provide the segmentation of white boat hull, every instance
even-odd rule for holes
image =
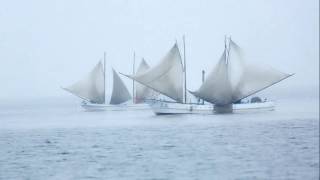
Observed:
[[[154,102],[150,104],[151,108],[156,115],[161,115],[180,114],[214,114],[214,106],[211,104],[186,104],[170,102],[154,101],[156,102]],[[270,111],[274,110],[274,103],[272,102],[262,102],[258,103],[249,103],[237,104],[233,104],[232,109],[234,113],[244,112],[261,111]]]
[[[150,110],[150,106],[147,104],[121,104],[117,105],[103,104],[97,104],[85,102],[83,102],[81,106],[85,109],[89,111],[129,111],[146,110]]]

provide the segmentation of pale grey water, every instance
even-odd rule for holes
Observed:
[[[4,103],[0,105],[0,179],[118,179],[306,179],[319,179],[319,129],[318,100],[308,100],[302,102],[284,101],[278,102],[278,109],[272,112],[206,116],[196,115],[170,116],[155,116],[150,112],[85,112],[75,103],[67,103],[52,101],[40,103]]]

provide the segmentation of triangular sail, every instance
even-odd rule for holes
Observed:
[[[113,87],[112,94],[110,102],[110,104],[120,104],[127,101],[131,99],[131,96],[128,90],[123,82],[119,76],[113,68]]]
[[[154,90],[175,100],[179,102],[183,102],[183,69],[182,62],[179,50],[176,43],[158,65],[150,69],[144,73],[131,76],[128,77]]]
[[[291,75],[283,73],[273,69],[269,67],[264,67],[257,65],[248,64],[244,61],[242,53],[239,46],[237,45],[230,39],[229,43],[228,58],[226,55],[226,49],[223,54],[223,55],[216,66],[210,74],[199,90],[193,93],[194,95],[207,101],[219,105],[223,105],[230,104],[249,96],[268,87],[285,79]]]
[[[135,102],[136,103],[141,103],[148,99],[154,98],[157,94],[156,92],[149,88],[139,83],[136,84]],[[140,75],[144,73],[150,68],[146,61],[143,58],[137,70],[136,75]]]
[[[198,91],[192,93],[196,96],[209,102],[222,104],[226,104],[230,102],[232,100],[230,95],[232,92],[230,83],[228,79],[228,68],[226,60],[226,50],[225,50],[222,55],[218,63],[213,70],[208,76],[205,81],[199,89]]]
[[[65,88],[64,89],[81,98],[91,102],[93,103],[97,103],[101,104],[105,102],[105,97],[104,76],[104,72],[102,62],[101,64],[101,60],[90,73],[83,79],[77,82],[69,87]]]
[[[268,66],[263,66],[255,64],[249,64],[244,61],[243,54],[239,46],[230,39],[230,50],[229,59],[230,69],[229,74],[231,75],[238,76],[238,79],[232,82],[233,88],[232,100],[235,102],[251,95],[270,86],[283,80],[287,78],[292,75],[285,73],[281,72]],[[237,72],[237,66],[239,70]]]

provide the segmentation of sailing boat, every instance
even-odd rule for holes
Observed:
[[[88,110],[108,110],[113,111],[126,110],[130,110],[149,109],[148,105],[137,105],[133,106],[129,101],[132,98],[128,90],[116,71],[112,68],[113,76],[113,86],[112,93],[109,104],[106,103],[105,88],[105,76],[106,68],[105,57],[103,64],[100,60],[98,63],[90,73],[83,79],[70,86],[63,89],[77,96],[83,100],[82,107]]]
[[[291,74],[287,74],[279,71],[267,66],[262,66],[250,64],[245,61],[243,57],[243,53],[240,47],[229,37],[229,45],[225,42],[225,49],[220,59],[208,77],[197,91],[191,93],[200,98],[210,103],[214,104],[213,112],[220,113],[229,113],[234,111],[232,110],[243,110],[247,108],[246,106],[251,106],[250,109],[273,109],[274,107],[273,103],[269,102],[244,104],[233,104],[239,101],[267,88],[293,75]]]
[[[126,75],[131,78],[152,89],[170,98],[175,101],[154,100],[149,104],[156,115],[167,114],[202,114],[223,113],[238,112],[250,110],[274,110],[274,102],[244,103],[246,104],[233,104],[239,101],[287,78],[291,75],[277,71],[271,68],[258,67],[247,64],[243,60],[239,46],[229,38],[229,47],[225,41],[225,49],[218,63],[198,90],[190,93],[199,98],[204,100],[210,104],[191,103],[187,103],[186,74],[186,69],[185,48],[184,49],[184,67],[182,61],[179,49],[176,43],[158,65],[149,70],[145,73],[140,75],[132,76]],[[185,41],[183,37],[184,47],[185,47]]]

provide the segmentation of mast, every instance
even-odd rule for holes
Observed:
[[[224,39],[225,37],[224,41],[225,45],[225,50],[226,54],[225,59],[226,65],[228,62],[228,56],[229,54],[227,46],[227,36],[225,35]]]
[[[229,37],[228,40],[229,38],[228,44],[228,48],[226,43],[226,45],[225,45],[227,49],[227,62],[229,63],[230,47],[231,36],[229,36]]]
[[[184,51],[184,103],[187,103],[187,90],[186,85],[187,87],[186,81],[187,83],[186,78],[186,57],[185,42],[185,35],[183,35],[183,45],[184,49],[183,47]]]
[[[232,37],[227,38],[227,36],[225,36],[225,60],[227,67],[228,74],[227,72],[227,77],[229,80],[230,82],[229,75],[230,72],[229,63],[230,58],[229,60],[230,55],[229,57],[230,53],[230,38]],[[229,41],[227,40],[228,38],[229,40]]]
[[[202,70],[202,85],[204,83],[205,79],[205,72],[206,71]],[[204,104],[204,100],[202,98],[202,104]]]
[[[104,52],[104,102],[106,105],[106,52]]]
[[[133,79],[132,81],[132,95],[133,105],[135,102],[135,83]],[[133,57],[133,61],[132,74],[135,75],[135,53],[134,51]]]

